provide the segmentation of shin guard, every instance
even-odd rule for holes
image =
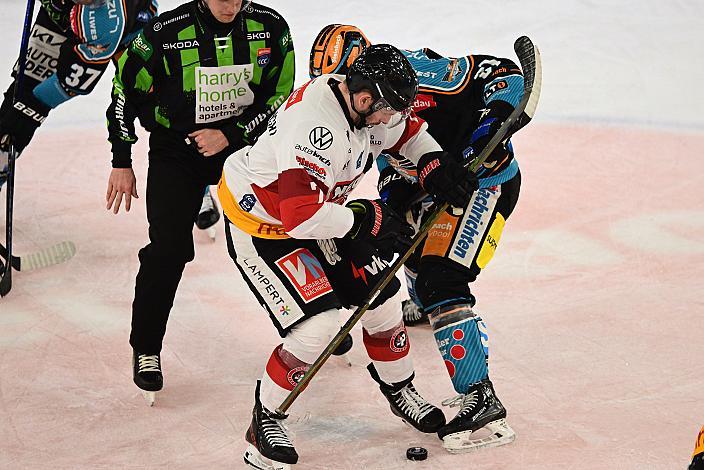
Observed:
[[[480,317],[475,314],[469,304],[456,305],[439,307],[430,313],[430,321],[438,347],[446,366],[456,392],[462,394],[467,393],[469,386],[488,377],[488,337],[485,325]]]

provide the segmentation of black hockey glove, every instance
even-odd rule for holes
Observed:
[[[413,202],[413,198],[419,193],[420,189],[418,185],[408,180],[401,175],[392,167],[388,166],[380,172],[377,188],[382,201],[399,215],[403,216]]]
[[[482,111],[481,122],[472,133],[469,141],[463,152],[463,158],[467,161],[471,161],[479,156],[489,142],[498,131],[503,123],[509,116],[514,108],[509,104],[502,100],[496,100],[489,103]],[[510,150],[507,146],[508,139],[505,139],[493,149],[484,162],[485,164],[489,165],[493,162],[500,162],[505,159]]]
[[[28,145],[35,131],[45,119],[51,109],[40,103],[36,99],[20,101],[13,102],[14,83],[5,94],[5,100],[0,111],[0,137],[9,136],[9,139],[5,137],[4,142],[9,143],[11,141],[14,145],[18,154]]]
[[[432,152],[421,156],[418,165],[418,175],[421,186],[437,201],[442,203],[446,202],[454,207],[465,208],[468,204],[474,191],[478,189],[478,180],[475,174],[452,158],[447,152]]]
[[[385,204],[379,200],[371,200],[360,199],[349,202],[346,206],[354,212],[354,222],[352,227],[345,237],[354,240],[366,241],[374,246],[384,257],[389,256],[393,253],[403,253],[409,249],[412,243],[413,228]]]

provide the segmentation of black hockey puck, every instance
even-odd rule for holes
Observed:
[[[428,452],[425,448],[421,447],[409,447],[406,452],[406,456],[408,460],[419,461],[427,460]]]

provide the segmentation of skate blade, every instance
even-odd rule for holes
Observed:
[[[156,392],[150,391],[146,391],[142,390],[142,394],[148,406],[152,407],[154,405],[156,396]]]
[[[443,438],[443,445],[446,450],[451,453],[462,453],[484,448],[489,448],[496,447],[508,444],[515,440],[515,433],[511,427],[506,423],[505,419],[501,419],[486,424],[484,427],[474,431],[464,431],[448,435]],[[486,437],[476,437],[484,433]],[[485,433],[489,433],[488,437]]]
[[[352,364],[347,353],[337,356],[343,361],[346,366],[351,367],[352,367]]]
[[[260,470],[290,470],[291,466],[290,464],[278,462],[272,460],[265,457],[258,451],[254,445],[249,444],[244,454],[244,462],[253,468]]]

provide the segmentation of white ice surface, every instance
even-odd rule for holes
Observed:
[[[521,199],[504,233],[497,255],[474,288],[491,333],[492,375],[518,437],[510,446],[462,456],[446,455],[435,438],[411,432],[394,419],[364,370],[366,360],[358,330],[351,370],[334,361],[327,365],[293,410],[291,426],[304,469],[474,468],[489,469],[668,469],[685,467],[704,416],[703,344],[704,210],[701,163],[704,140],[704,2],[691,0],[442,2],[398,1],[341,2],[274,0],[267,2],[288,19],[297,49],[298,85],[306,80],[309,45],[320,27],[333,22],[356,23],[374,41],[412,48],[428,46],[448,56],[476,52],[513,57],[512,40],[525,33],[539,45],[543,58],[543,93],[536,120],[514,139],[524,178]],[[15,241],[20,253],[66,239],[74,241],[79,249],[73,261],[41,271],[15,274],[13,293],[0,301],[0,468],[240,468],[254,382],[278,337],[244,285],[226,253],[221,232],[215,245],[197,233],[197,259],[188,266],[172,313],[164,351],[167,385],[154,408],[147,408],[132,382],[127,341],[137,250],[147,241],[143,200],[146,170],[144,140],[136,148],[135,164],[141,197],[130,214],[106,214],[103,197],[110,161],[103,122],[109,94],[110,70],[92,95],[75,99],[54,111],[18,165]],[[428,327],[410,330],[419,390],[437,403],[452,392]],[[20,0],[0,0],[0,88],[6,89],[19,42],[24,6]],[[431,451],[427,462],[411,464],[402,456],[409,445],[422,445]],[[361,190],[372,195],[372,175]],[[161,1],[162,11],[178,3]]]

